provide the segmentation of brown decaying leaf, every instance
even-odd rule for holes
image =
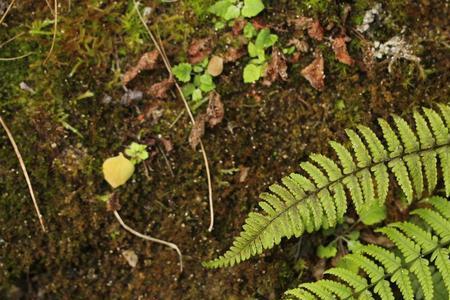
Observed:
[[[213,127],[222,122],[224,115],[224,107],[219,94],[215,92],[211,92],[209,98],[210,98],[206,113],[200,114],[196,117],[194,126],[192,127],[191,132],[189,138],[189,143],[194,150],[195,150],[205,132],[205,126],[207,123],[209,127]]]
[[[124,257],[127,262],[132,268],[136,267],[136,266],[138,262],[138,257],[135,252],[136,251],[130,250],[126,250],[122,252],[123,257]]]
[[[391,240],[389,240],[386,236],[382,235],[375,235],[374,233],[370,232],[362,232],[361,235],[361,239],[366,242],[370,244],[373,244],[381,246],[388,248],[393,247],[394,244],[393,244]]]
[[[201,138],[205,132],[206,114],[200,114],[196,117],[194,126],[193,126],[189,136],[189,143],[191,146],[194,151],[200,142]]]
[[[237,36],[241,34],[243,30],[243,29],[247,23],[247,21],[243,19],[236,19],[233,24],[232,31],[233,35]]]
[[[241,58],[241,57],[245,55],[245,53],[246,53],[244,48],[238,48],[230,47],[232,48],[228,48],[226,52],[223,54],[224,62],[234,62]]]
[[[312,272],[312,276],[317,280],[319,280],[323,278],[324,273],[326,265],[326,260],[322,258],[323,259],[320,259],[314,267]]]
[[[295,46],[296,50],[300,51],[301,52],[308,52],[309,48],[309,47],[308,43],[304,40],[302,40],[295,38],[291,38],[288,43],[288,46]]]
[[[171,77],[158,83],[153,84],[146,92],[149,95],[160,99],[165,98],[167,97],[167,93],[169,89],[173,86],[175,82],[173,78],[174,77]]]
[[[212,56],[212,57],[209,62],[207,69],[207,71],[210,75],[215,77],[220,75],[223,71],[223,62],[224,62],[223,58],[222,58],[218,56]]]
[[[206,115],[207,121],[210,127],[213,127],[222,122],[224,115],[224,107],[220,96],[221,95],[216,92],[212,92],[209,97],[209,103],[207,109]]]
[[[315,39],[319,41],[322,41],[324,37],[324,31],[318,20],[313,20],[309,25],[308,30],[308,34],[310,37]]]
[[[310,18],[302,16],[302,17],[297,18],[288,20],[290,24],[294,25],[295,29],[298,30],[303,30],[308,28],[313,20],[314,19]]]
[[[267,86],[269,86],[278,79],[279,76],[282,80],[287,80],[288,76],[287,71],[287,67],[286,60],[282,53],[277,48],[273,48],[272,55],[272,56],[265,73],[264,78],[263,84]]]
[[[350,65],[350,66],[354,64],[354,60],[352,59],[348,53],[345,38],[345,36],[342,36],[335,38],[332,43],[332,48],[338,61],[345,64]]]
[[[314,88],[320,91],[323,90],[324,86],[325,86],[324,79],[325,78],[324,71],[324,60],[322,55],[321,52],[317,52],[316,57],[313,62],[304,68],[301,72],[301,73],[310,83]]]
[[[162,144],[164,148],[167,153],[171,152],[173,149],[173,145],[171,141],[167,139],[163,138],[161,138],[159,139]]]
[[[248,176],[250,168],[248,167],[246,167],[242,165],[240,166],[239,167],[240,171],[239,176],[239,182],[241,183],[245,182]]]
[[[146,53],[142,55],[137,64],[126,72],[123,77],[123,84],[125,85],[127,84],[137,76],[141,71],[146,70],[151,70],[155,68],[157,64],[157,61],[159,56],[159,52],[155,49],[155,50]]]
[[[191,43],[188,49],[188,53],[189,63],[194,64],[200,63],[202,61],[211,53],[212,49],[211,50],[210,40],[206,38],[204,39],[194,39]]]

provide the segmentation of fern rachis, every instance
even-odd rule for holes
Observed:
[[[414,113],[416,131],[414,132],[404,119],[397,116],[393,117],[397,132],[384,120],[378,120],[383,134],[382,140],[369,128],[361,125],[357,127],[358,132],[351,130],[346,131],[350,139],[355,159],[350,151],[340,143],[330,142],[337,155],[339,163],[325,156],[318,154],[312,154],[309,161],[300,163],[305,175],[294,173],[282,179],[283,185],[275,184],[269,187],[271,193],[263,193],[259,205],[263,212],[251,212],[244,225],[244,230],[235,240],[232,247],[222,257],[206,263],[206,267],[221,267],[235,264],[274,246],[280,242],[282,237],[300,236],[305,232],[317,231],[321,228],[330,228],[342,221],[347,208],[347,198],[351,199],[358,215],[362,216],[373,208],[384,204],[389,186],[389,170],[393,175],[410,204],[415,197],[421,197],[424,189],[424,181],[426,180],[428,193],[434,191],[438,178],[437,163],[439,159],[446,193],[450,195],[450,137],[449,133],[450,121],[450,106],[440,105],[441,115],[430,109],[424,109],[425,118],[419,111]],[[345,190],[351,195],[347,197]],[[383,140],[388,147],[383,146]]]

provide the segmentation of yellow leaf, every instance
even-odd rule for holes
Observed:
[[[103,172],[105,180],[114,188],[124,184],[134,173],[134,165],[131,161],[124,157],[121,152],[118,156],[112,157],[105,160],[103,164]]]

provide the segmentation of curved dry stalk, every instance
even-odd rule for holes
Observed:
[[[183,263],[182,256],[181,252],[176,244],[172,243],[145,235],[137,231],[125,224],[121,217],[117,211],[118,210],[114,210],[113,212],[116,218],[119,222],[122,227],[127,231],[140,238],[153,242],[167,246],[175,250],[177,253],[179,257],[180,265],[180,272],[184,271],[183,270]]]
[[[58,4],[57,0],[54,0],[54,13],[53,11],[54,19],[53,34],[52,38],[52,42],[51,47],[43,63],[44,64],[46,64],[52,53],[56,42],[57,27],[58,17]]]
[[[14,5],[15,1],[16,0],[12,0],[10,4],[7,8],[5,12],[1,18],[0,21],[0,26],[4,20],[12,7]]]
[[[202,141],[200,138],[200,144],[202,155],[204,161],[208,186],[208,194],[210,213],[210,223],[208,231],[212,231],[214,224],[213,194],[212,185],[211,175],[209,165],[209,161]],[[171,65],[169,60],[165,53],[162,43],[158,42],[154,35],[146,23],[142,15],[139,10],[136,0],[133,0],[135,9],[139,17],[141,22],[145,28],[156,48],[160,54],[162,58],[166,68],[171,77],[173,78],[173,74]],[[181,98],[188,113],[190,120],[193,125],[196,123],[194,117],[187,101],[183,93],[181,88],[175,79],[175,85],[178,92]]]
[[[0,56],[0,61],[11,61],[18,60],[29,56],[34,53],[32,52],[30,52],[28,53],[20,56],[7,58],[1,58]]]
[[[19,162],[20,165],[27,184],[29,189],[29,192],[33,202],[41,227],[44,232],[47,232],[44,222],[43,216],[41,215],[39,207],[36,200],[30,179],[24,162],[20,152],[11,132],[3,120],[3,119],[0,115],[0,122],[8,137],[12,145]]]
[[[11,38],[0,44],[0,48],[4,47],[4,46],[13,41],[19,37],[25,34],[25,32],[22,32],[18,34]]]

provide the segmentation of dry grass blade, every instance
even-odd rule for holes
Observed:
[[[16,155],[18,159],[20,165],[27,184],[28,186],[30,195],[33,201],[34,206],[41,226],[43,231],[45,232],[47,231],[45,226],[43,217],[40,212],[40,210],[38,206],[37,201],[35,197],[33,188],[24,162],[20,152],[16,143],[9,129],[3,120],[3,119],[0,115],[0,122],[2,126],[6,132],[9,139],[14,149]]]
[[[180,265],[180,272],[184,271],[183,270],[183,263],[182,256],[181,252],[176,244],[172,243],[149,236],[138,232],[130,227],[126,224],[124,222],[117,211],[118,210],[113,210],[114,214],[116,218],[119,222],[122,227],[129,232],[138,237],[146,240],[164,245],[169,247],[175,250],[177,253],[179,257]]]
[[[29,56],[34,53],[33,52],[29,52],[29,53],[15,57],[5,58],[0,58],[0,61],[11,61],[18,60]]]
[[[7,8],[5,12],[1,18],[0,21],[0,26],[4,20],[12,7],[14,5],[15,1],[16,0],[12,0],[10,4]]]
[[[162,46],[158,41],[146,23],[142,15],[139,10],[136,0],[133,0],[134,7],[139,17],[141,22],[145,28],[156,48],[160,54],[163,59],[165,66],[171,77],[173,77],[172,68],[169,60],[168,59]],[[212,231],[214,224],[213,196],[211,175],[210,171],[208,158],[203,144],[200,139],[200,144],[202,155],[204,162],[206,171],[208,187],[210,214],[210,223],[208,231]],[[190,118],[192,124],[195,125],[195,120],[191,110],[179,84],[175,80],[175,85],[178,92],[182,100]]]
[[[46,64],[52,53],[55,45],[56,39],[57,30],[58,14],[58,4],[57,0],[54,0],[54,10],[53,12],[54,18],[52,42],[50,49],[43,63],[44,64]]]

